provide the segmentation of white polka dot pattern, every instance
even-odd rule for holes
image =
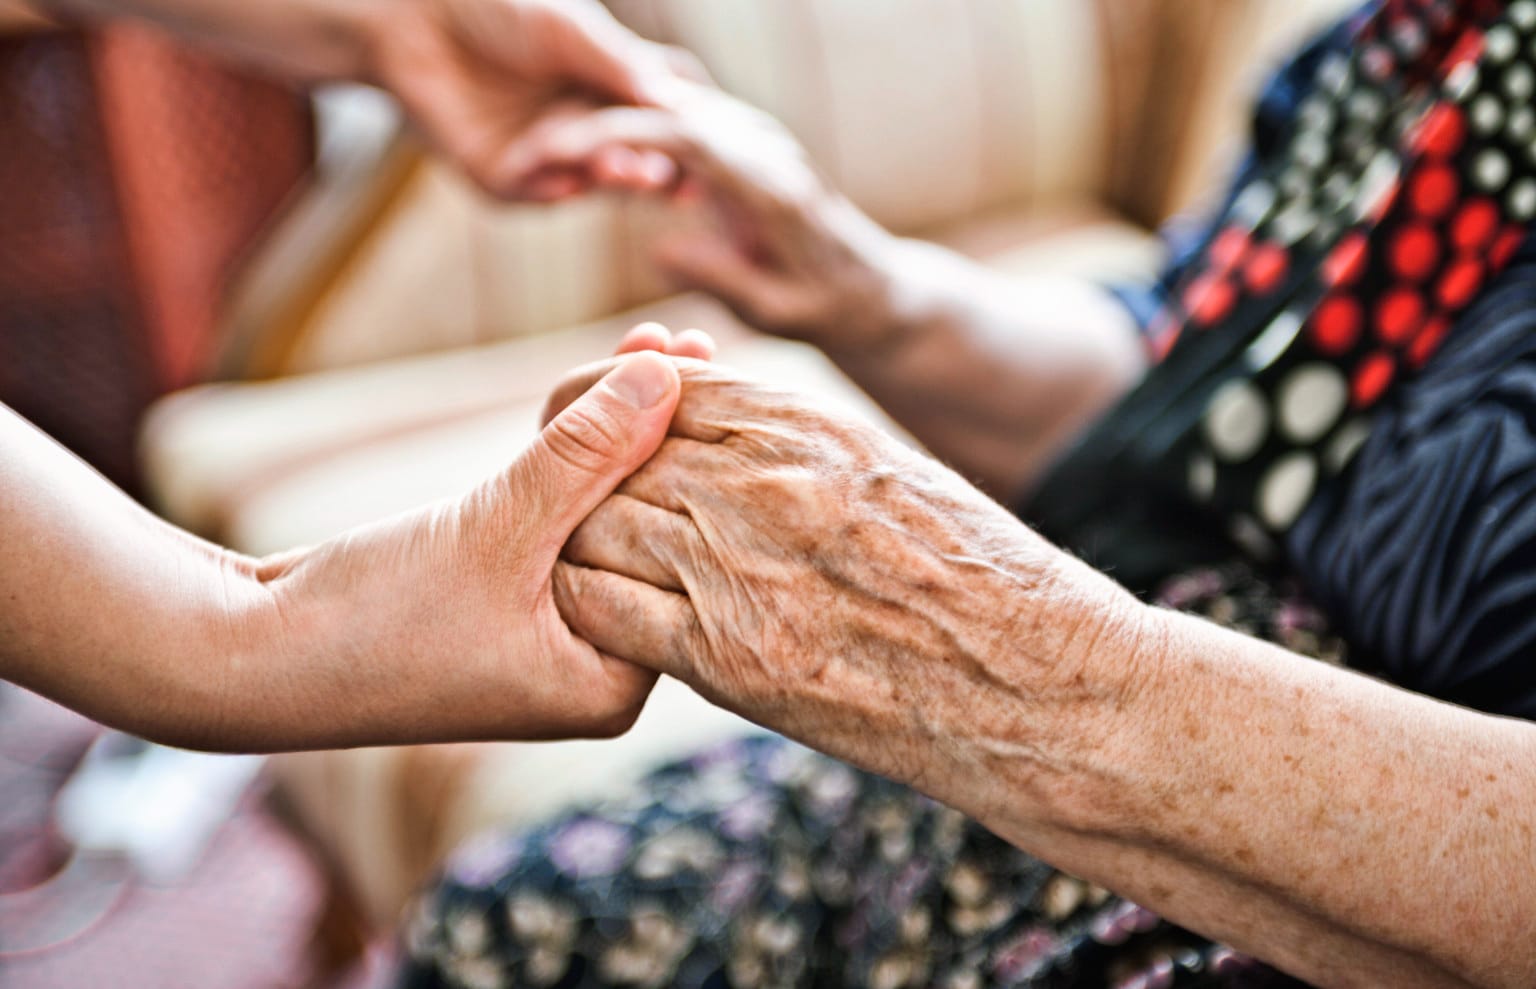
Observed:
[[[1317,459],[1310,452],[1297,450],[1284,456],[1275,462],[1261,480],[1259,488],[1258,505],[1261,520],[1272,530],[1284,530],[1292,525],[1315,491],[1318,477]]]
[[[1211,400],[1205,419],[1205,435],[1217,457],[1230,463],[1239,463],[1252,457],[1267,439],[1270,425],[1269,413],[1265,396],[1251,383],[1245,380],[1231,382],[1221,388]]]
[[[1372,408],[1434,353],[1454,322],[1512,256],[1536,210],[1536,0],[1515,0],[1501,17],[1490,4],[1473,14],[1477,1],[1424,0],[1416,5],[1388,0],[1364,28],[1352,55],[1327,53],[1314,74],[1314,89],[1302,98],[1287,144],[1237,196],[1195,277],[1182,287],[1183,320],[1221,335],[1234,320],[1249,338],[1205,403],[1197,441],[1183,461],[1188,494],[1227,512],[1237,539],[1254,544],[1293,525],[1326,477],[1342,472],[1369,435]]]
[[[1297,367],[1282,382],[1277,394],[1278,418],[1281,430],[1286,439],[1297,444],[1311,444],[1322,438],[1339,422],[1347,405],[1349,392],[1345,377],[1335,365],[1316,362]]]

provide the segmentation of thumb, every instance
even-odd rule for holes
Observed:
[[[548,423],[534,444],[513,465],[507,478],[518,510],[555,554],[586,516],[653,455],[665,437],[681,391],[679,373],[668,359],[656,353],[639,353],[628,358]]]

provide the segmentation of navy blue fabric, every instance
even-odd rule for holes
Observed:
[[[1536,720],[1536,489],[1536,252],[1530,243],[1459,323],[1421,376],[1401,386],[1378,416],[1369,439],[1340,481],[1322,490],[1290,534],[1288,549],[1292,565],[1351,646],[1352,665],[1371,668],[1403,686],[1482,710]]]
[[[1447,342],[1417,378],[1400,386],[1379,410],[1371,436],[1347,472],[1321,490],[1287,538],[1289,564],[1350,643],[1351,662],[1411,689],[1490,712],[1536,719],[1536,441],[1536,247],[1529,240],[1511,265],[1456,324]],[[1369,5],[1328,31],[1269,81],[1255,111],[1252,152],[1236,175],[1217,218],[1264,158],[1281,150],[1319,60],[1330,51],[1344,51]],[[1164,235],[1172,258],[1156,284],[1112,287],[1145,327],[1216,228],[1212,222],[1193,231],[1174,223]]]

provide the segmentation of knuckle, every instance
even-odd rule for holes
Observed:
[[[546,443],[551,454],[560,463],[577,470],[590,472],[604,469],[614,457],[622,454],[628,447],[626,432],[611,414],[595,403],[586,403],[578,407],[571,407],[552,421],[545,434]]]

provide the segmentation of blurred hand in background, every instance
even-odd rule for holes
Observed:
[[[513,147],[500,175],[509,188],[537,189],[559,180],[577,188],[598,188],[705,201],[714,223],[658,242],[652,254],[661,268],[685,287],[700,289],[725,302],[746,322],[764,331],[833,349],[876,344],[892,321],[884,317],[886,276],[882,267],[896,240],[828,184],[794,136],[774,118],[713,87],[686,83],[669,88],[667,106],[561,109],[545,116]],[[670,165],[635,181],[630,163],[659,155]]]
[[[275,75],[302,82],[349,80],[375,83],[395,95],[424,136],[489,193],[502,198],[553,200],[582,191],[575,172],[544,176],[534,185],[509,182],[506,157],[529,125],[555,108],[664,104],[679,80],[707,78],[698,62],[685,52],[647,41],[622,26],[598,0],[270,0],[257,4],[212,0],[3,0],[0,24],[28,15],[45,15],[62,21],[105,22],[127,19],[148,22],[198,46],[223,53]],[[664,154],[611,155],[608,178],[641,189],[670,184],[676,171]]]
[[[645,40],[623,27],[597,0],[404,0],[383,6],[370,25],[366,74],[394,94],[430,140],[491,194],[502,198],[549,201],[586,191],[583,170],[549,169],[530,182],[512,170],[519,139],[536,118],[562,109],[569,113],[610,104],[657,106],[666,102],[680,80],[704,78],[703,70],[690,54]],[[597,178],[649,191],[671,185],[677,173],[670,158],[658,150],[609,153]]]

